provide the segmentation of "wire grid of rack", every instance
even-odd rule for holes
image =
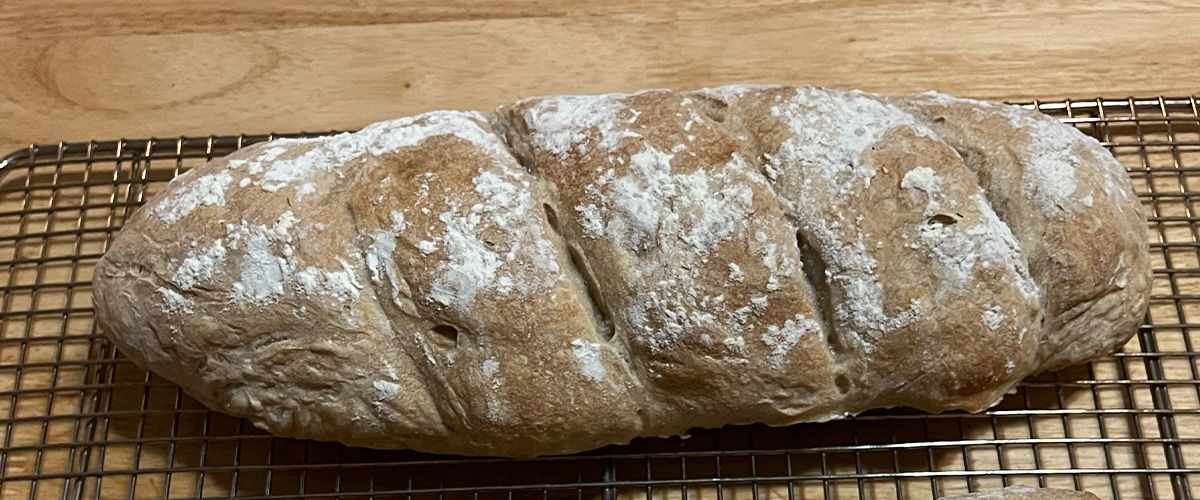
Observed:
[[[777,428],[750,426],[694,431],[690,437],[640,440],[579,455],[525,460],[480,459],[349,448],[335,444],[272,437],[238,419],[205,409],[176,387],[126,361],[94,326],[90,298],[91,269],[127,216],[171,178],[200,162],[275,136],[262,135],[128,140],[31,146],[0,160],[0,444],[0,498],[283,497],[447,499],[675,499],[920,498],[1020,484],[1084,489],[1112,498],[1189,497],[1200,480],[1200,340],[1200,215],[1200,113],[1196,97],[1027,102],[1100,139],[1126,165],[1147,213],[1155,277],[1151,311],[1136,337],[1118,353],[1087,365],[1031,378],[996,408],[985,413],[928,415],[909,411],[874,412],[844,421]]]

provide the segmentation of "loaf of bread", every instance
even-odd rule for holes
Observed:
[[[178,384],[201,402],[278,434],[376,447],[476,455],[523,456],[575,452],[645,436],[675,435],[690,428],[752,423],[775,425],[840,418],[873,408],[905,406],[931,411],[986,409],[1028,375],[1106,355],[1132,336],[1147,307],[1151,271],[1141,209],[1122,167],[1095,140],[1049,117],[1021,108],[928,94],[895,98],[810,87],[733,86],[702,90],[529,98],[492,113],[440,111],[370,125],[358,132],[312,139],[283,139],[251,146],[182,174],[130,218],[96,268],[94,299],[99,323],[127,357]]]

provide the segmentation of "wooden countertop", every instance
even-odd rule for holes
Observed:
[[[629,90],[647,87],[694,87],[733,82],[809,83],[895,93],[934,89],[965,96],[1008,99],[1189,94],[1196,92],[1200,52],[1200,10],[1170,1],[1108,2],[1067,1],[947,2],[888,0],[876,2],[748,0],[566,2],[537,0],[367,2],[344,0],[310,3],[270,0],[231,7],[225,2],[169,0],[93,2],[53,0],[5,0],[0,13],[0,150],[34,142],[130,137],[355,128],[376,120],[437,108],[490,108],[508,100],[534,94]]]

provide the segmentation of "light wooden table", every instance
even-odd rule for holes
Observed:
[[[230,3],[186,0],[108,1],[0,0],[0,153],[31,143],[130,137],[276,132],[357,128],[373,121],[436,108],[488,109],[515,98],[535,94],[615,91],[654,87],[689,88],[733,82],[808,83],[898,93],[935,89],[971,97],[1018,100],[1195,94],[1200,86],[1200,10],[1183,2],[1081,2],[1020,0],[1007,2],[827,1],[619,1],[602,3],[502,0],[487,2],[392,1],[373,4],[354,0],[333,0],[307,5],[282,0]],[[28,475],[33,469],[13,459],[9,472]],[[1097,377],[1119,378],[1111,364],[1098,368]],[[1020,454],[1006,465],[1014,468],[1033,459]],[[1062,457],[1042,467],[1073,467]],[[23,497],[26,485],[0,491]],[[86,334],[91,324],[70,324],[81,334]],[[1186,437],[1200,434],[1194,425],[1181,431]],[[1148,396],[1139,392],[1139,407],[1149,407]],[[127,466],[114,450],[108,461]],[[1183,363],[1176,378],[1190,378]],[[778,498],[787,491],[771,490],[767,497]],[[1181,345],[1163,345],[1162,350],[1183,350]]]
[[[186,0],[105,1],[0,0],[0,150],[34,142],[102,138],[355,128],[376,120],[437,108],[490,108],[511,99],[534,94],[627,90],[648,87],[693,87],[745,81],[823,84],[889,92],[908,92],[933,88],[966,96],[1009,99],[1188,94],[1196,91],[1200,72],[1200,10],[1185,2],[1160,1],[1114,2],[1020,0],[995,2],[885,0],[876,2],[749,0],[567,2],[538,0],[364,2],[355,0],[221,2]]]

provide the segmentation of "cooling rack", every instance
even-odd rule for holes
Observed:
[[[523,460],[481,459],[350,448],[334,444],[272,437],[238,419],[205,409],[178,388],[125,360],[95,327],[90,299],[92,267],[129,214],[171,178],[203,161],[276,136],[258,135],[104,141],[30,146],[0,160],[0,492],[2,498],[64,498],[226,497],[401,498],[408,500],[726,500],[789,500],[819,498],[922,498],[1019,484],[1084,489],[1109,498],[1189,498],[1200,477],[1200,342],[1200,218],[1200,112],[1195,96],[1051,101],[1024,103],[1072,124],[1103,142],[1126,166],[1145,209],[1155,271],[1151,311],[1136,336],[1118,353],[1087,365],[1030,378],[996,408],[985,413],[928,415],[910,411],[873,412],[845,421],[778,428],[747,426],[695,431],[685,437],[640,440],[579,455]]]

